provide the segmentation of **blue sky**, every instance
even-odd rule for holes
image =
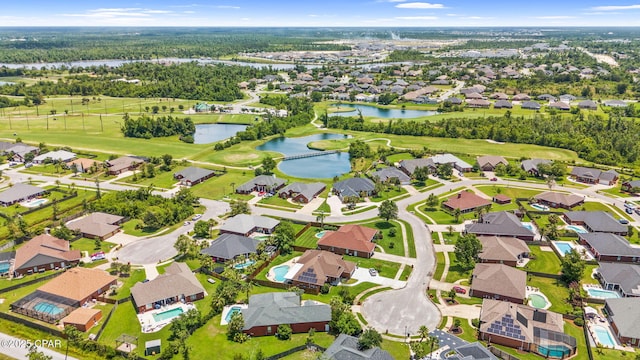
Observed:
[[[4,1],[0,15],[0,26],[328,26],[385,27],[408,26],[617,26],[640,26],[640,0],[586,0],[582,1],[568,0],[532,0],[528,1],[508,0],[485,1],[479,0],[447,0],[430,2],[413,0],[214,0],[189,2],[176,0],[111,1],[45,0]]]

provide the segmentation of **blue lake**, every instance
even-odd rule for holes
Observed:
[[[194,135],[194,144],[204,144],[211,143],[230,138],[240,131],[244,131],[247,127],[247,125],[235,124],[198,124],[196,127],[196,131]]]
[[[336,153],[332,154],[291,160],[281,161],[278,165],[278,169],[289,176],[301,178],[331,178],[349,172],[351,168],[349,154],[347,153]],[[318,152],[318,150],[308,149],[307,144],[315,141],[337,139],[344,139],[346,135],[338,134],[323,133],[304,137],[292,138],[280,137],[269,141],[257,147],[256,150],[278,152],[288,156]]]
[[[351,104],[346,104],[341,107],[348,108],[353,108],[353,111],[345,112],[341,112],[329,114],[331,116],[341,116],[345,117],[352,116],[357,116],[359,115],[358,111],[359,109],[364,117],[389,118],[413,118],[436,115],[438,111],[416,110],[388,109],[384,109],[369,105]]]

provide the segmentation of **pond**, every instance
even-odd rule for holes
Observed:
[[[244,131],[247,127],[247,125],[235,124],[228,124],[217,123],[213,124],[197,124],[194,136],[194,144],[204,144],[211,143],[230,138],[240,131]]]
[[[353,108],[353,111],[331,113],[330,116],[359,116],[358,111],[359,109],[364,117],[389,118],[414,118],[428,116],[432,116],[438,114],[438,111],[416,110],[388,109],[379,108],[371,105],[347,104],[341,106],[347,108]]]
[[[11,85],[15,84],[14,82],[0,81],[0,86],[7,85]]]
[[[348,153],[339,153],[282,161],[278,165],[279,170],[289,176],[301,178],[330,178],[341,175],[350,171],[350,159]],[[278,152],[286,156],[298,155],[318,152],[320,151],[307,148],[307,144],[315,141],[337,139],[343,139],[348,136],[341,134],[322,133],[304,137],[292,138],[282,137],[271,140],[257,147],[256,150]]]

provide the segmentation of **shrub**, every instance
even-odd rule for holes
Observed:
[[[329,283],[325,283],[321,288],[321,290],[320,290],[322,294],[328,294],[330,290],[331,285]]]
[[[396,228],[391,228],[388,233],[389,237],[395,237],[397,233]]]
[[[288,340],[291,338],[292,332],[290,325],[286,324],[281,324],[280,326],[279,324],[277,331],[277,335],[280,340]]]
[[[389,249],[393,249],[395,247],[395,243],[394,242],[390,242],[389,245]]]
[[[582,327],[584,324],[584,322],[582,318],[577,318],[573,321],[576,326]]]

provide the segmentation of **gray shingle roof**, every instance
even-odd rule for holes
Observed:
[[[499,360],[488,349],[483,346],[478,342],[475,342],[470,344],[466,344],[457,347],[453,349],[457,354],[452,357],[447,357],[447,359],[456,360]]]
[[[606,301],[606,305],[611,312],[610,317],[615,324],[621,336],[638,339],[640,338],[640,311],[637,310],[640,306],[640,298],[634,297],[626,297],[628,298],[608,299]]]
[[[374,191],[376,185],[370,179],[364,178],[350,178],[342,181],[336,182],[332,187],[339,192],[341,197],[351,196],[355,196],[359,197],[361,192],[369,193]]]
[[[276,326],[282,324],[292,324],[331,321],[331,309],[329,305],[325,304],[320,304],[308,301],[301,304],[300,297],[298,294],[291,292],[284,292],[282,293],[269,293],[253,295],[249,298],[249,304],[247,309],[241,309],[245,324],[244,329],[247,330],[257,326]]]
[[[408,183],[411,181],[410,177],[400,170],[394,167],[385,167],[387,168],[380,169],[370,174],[372,178],[378,177],[380,181],[385,182],[390,179],[396,178],[402,183]]]
[[[206,292],[187,265],[183,263],[173,263],[165,269],[165,274],[160,275],[155,279],[145,283],[139,282],[134,285],[131,289],[131,294],[137,306],[141,306],[145,305],[176,296],[180,296],[184,295],[185,297]]]
[[[615,234],[598,232],[600,233],[594,233],[578,234],[580,238],[589,243],[589,245],[595,249],[600,255],[621,256],[635,256],[640,257],[640,248],[631,247],[628,241],[620,236]]]
[[[393,360],[393,357],[388,352],[376,347],[364,350],[358,350],[358,338],[344,334],[340,334],[327,350],[323,354],[325,358],[332,360]]]
[[[614,170],[610,170],[604,171],[597,169],[582,167],[574,167],[571,172],[571,175],[576,177],[589,178],[595,180],[603,180],[610,181],[619,176],[619,174]]]
[[[498,212],[484,214],[478,223],[467,224],[465,227],[465,232],[476,234],[482,234],[504,236],[511,236],[515,237],[522,236],[532,237],[535,233],[523,226],[519,218],[511,213],[504,211]]]
[[[640,265],[635,265],[623,263],[608,263],[604,262],[599,265],[598,271],[606,283],[619,285],[624,293],[628,295],[640,296]]]
[[[538,171],[538,165],[543,164],[551,164],[551,160],[541,159],[531,159],[527,160],[523,160],[521,164],[522,169],[528,172],[532,170]]]
[[[255,239],[235,234],[226,233],[221,235],[213,241],[209,247],[201,250],[202,254],[224,259],[232,259],[239,255],[245,254],[256,253],[257,248],[259,241]]]
[[[400,168],[404,169],[411,174],[413,174],[416,168],[420,167],[424,167],[431,168],[435,167],[435,164],[431,158],[418,158],[420,159],[415,159],[403,160],[399,162]]]
[[[583,222],[594,232],[619,233],[625,233],[628,231],[627,226],[620,224],[610,213],[603,211],[571,211],[564,214],[572,222]]]
[[[270,229],[275,228],[279,223],[279,221],[275,219],[263,216],[250,215],[246,214],[240,214],[226,220],[224,224],[220,228],[221,231],[231,232],[241,234],[246,234],[256,227]]]
[[[46,190],[38,187],[27,184],[17,183],[0,194],[0,203],[10,203],[21,200],[47,192]]]
[[[264,185],[269,188],[276,188],[283,185],[285,182],[285,180],[269,175],[260,175],[249,181],[237,187],[236,190],[241,191],[250,191],[254,189],[258,185]]]
[[[212,174],[214,171],[207,169],[200,168],[196,167],[188,167],[174,174],[174,177],[182,177],[186,181],[195,182]]]
[[[472,168],[472,165],[469,164],[455,156],[451,154],[438,154],[436,155],[431,157],[432,160],[436,165],[448,163],[451,164],[455,167],[464,168],[462,169],[468,168]]]
[[[320,182],[310,183],[295,182],[286,186],[279,191],[279,194],[288,194],[290,191],[294,193],[302,194],[306,199],[310,200],[317,194],[325,189],[326,185]]]

